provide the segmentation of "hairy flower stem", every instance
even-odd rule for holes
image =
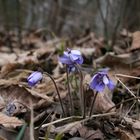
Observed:
[[[56,89],[57,94],[60,102],[63,114],[63,116],[66,116],[63,105],[62,101],[58,88],[54,79],[49,73],[45,72],[43,73],[46,74],[49,78],[50,76],[50,78],[52,81]]]
[[[96,92],[92,101],[91,107],[89,115],[89,117],[91,117],[93,110],[94,105],[98,94],[98,92]]]
[[[77,64],[73,65],[75,66],[79,73],[80,77],[80,81],[79,90],[81,97],[81,103],[82,115],[84,119],[85,117],[85,100],[83,90],[83,74],[81,70],[79,65]]]
[[[72,95],[70,91],[70,86],[69,77],[69,73],[68,66],[66,66],[66,70],[67,82],[68,93],[70,105],[71,111],[71,115],[74,115],[74,107],[72,97]]]

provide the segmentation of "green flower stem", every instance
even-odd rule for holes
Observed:
[[[77,64],[73,65],[75,66],[79,73],[80,77],[80,83],[79,88],[80,92],[79,90],[81,97],[81,101],[82,115],[84,119],[85,117],[85,100],[83,90],[83,74],[79,65]]]
[[[96,92],[92,101],[91,107],[89,115],[89,117],[91,117],[93,110],[94,105],[98,94],[98,92]]]
[[[74,115],[74,107],[72,97],[72,95],[70,91],[70,87],[69,76],[68,66],[66,66],[66,71],[67,81],[67,85],[69,98],[71,111],[71,115]]]

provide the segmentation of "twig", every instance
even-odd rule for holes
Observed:
[[[123,101],[115,105],[109,109],[104,113],[106,113],[110,112],[113,108],[115,108],[120,105],[130,101],[132,100],[136,100],[140,99],[140,97],[132,97],[134,98],[130,98]]]
[[[136,103],[136,100],[131,106],[127,112],[126,112],[124,116],[125,118],[132,109]]]
[[[115,75],[115,78],[128,90],[131,95],[131,96],[136,97],[134,94],[123,82]],[[140,100],[137,101],[140,103]]]
[[[42,112],[34,118],[34,123],[40,120],[47,112],[46,110]]]
[[[130,78],[136,79],[140,79],[140,77],[133,76],[122,74],[115,74],[115,76],[125,77]]]
[[[51,125],[65,121],[73,119],[78,119],[81,121],[79,122],[84,122],[89,120],[93,118],[100,117],[102,117],[114,115],[117,113],[115,112],[112,112],[108,113],[100,114],[92,115],[89,119],[89,116],[86,116],[85,120],[84,118],[83,120],[83,116],[73,116],[61,119],[54,121],[53,122],[42,125],[42,128],[49,127],[47,126]]]

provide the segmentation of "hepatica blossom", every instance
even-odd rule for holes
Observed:
[[[113,90],[115,86],[115,85],[112,80],[108,77],[107,72],[108,74],[108,69],[102,69],[102,70],[96,73],[91,80],[90,84],[90,88],[96,91],[101,92],[104,90],[105,86],[106,86],[111,90]]]
[[[33,72],[27,79],[28,83],[28,85],[32,87],[33,86],[37,84],[41,79],[42,81],[43,76],[41,72],[35,71],[37,72]]]
[[[64,64],[70,65],[72,68],[72,65],[77,64],[82,64],[83,62],[83,58],[80,51],[76,50],[72,50],[68,49],[67,50],[66,52],[65,50],[63,56],[59,57],[59,61]]]

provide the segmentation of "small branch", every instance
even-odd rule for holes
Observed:
[[[120,80],[117,76],[114,77],[128,90],[131,95],[132,96],[136,98],[136,97],[132,91]],[[140,100],[137,101],[140,103]]]
[[[128,99],[121,102],[115,105],[109,109],[104,113],[106,113],[110,112],[110,111],[120,105],[133,100],[137,100],[140,99],[140,97],[135,97]]]
[[[140,79],[140,77],[133,76],[122,74],[115,74],[115,76],[125,77],[130,78],[136,79]]]
[[[96,117],[105,117],[105,116],[111,116],[111,115],[115,115],[116,114],[116,112],[104,113],[104,114],[96,114],[96,115],[93,115],[89,118],[89,116],[86,116],[86,118],[85,119],[83,119],[83,116],[71,116],[72,117],[62,118],[62,119],[57,120],[50,123],[47,123],[47,124],[42,125],[42,128],[48,127],[49,126],[57,123],[63,122],[63,121],[68,121],[68,120],[77,119],[80,120],[79,122],[84,122],[89,120],[93,118],[96,118]],[[78,121],[77,121],[78,122]],[[36,129],[36,128],[35,129]]]

